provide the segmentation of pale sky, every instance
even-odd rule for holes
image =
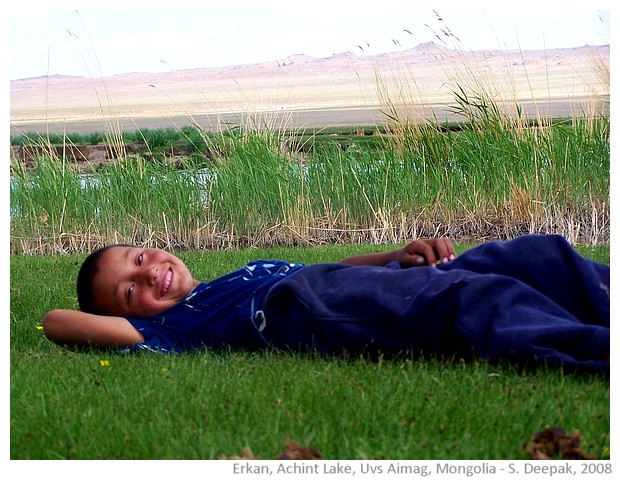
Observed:
[[[383,0],[361,1],[247,1],[189,2],[185,0],[158,2],[108,0],[104,2],[50,0],[46,1],[18,0],[10,7],[9,26],[9,76],[13,79],[59,74],[96,77],[133,72],[157,72],[278,60],[293,54],[304,54],[319,57],[350,51],[360,55],[405,50],[423,42],[445,40],[445,46],[463,49],[543,49],[610,44],[610,0],[606,1],[556,2],[521,0],[510,6],[492,7],[499,2],[468,2],[468,8],[454,6],[467,2],[435,1],[428,2]],[[441,30],[448,29],[455,36],[446,36]]]

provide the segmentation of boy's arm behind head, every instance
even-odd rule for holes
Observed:
[[[142,334],[131,325],[126,319],[121,317],[94,315],[75,310],[52,310],[45,315],[43,319],[44,332],[48,339],[62,346],[75,347],[116,348],[126,348],[144,341]]]

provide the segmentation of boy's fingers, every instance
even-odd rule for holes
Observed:
[[[423,265],[426,263],[426,259],[422,256],[418,255],[414,255],[413,259],[413,263],[416,265]]]
[[[443,264],[457,257],[453,246],[451,242],[448,238],[438,238],[435,244],[435,248],[437,252],[438,257]]]
[[[425,260],[428,265],[434,266],[438,259],[436,255],[435,248],[431,245],[425,242],[421,242],[417,247],[418,254],[422,256]]]
[[[430,240],[421,240],[413,241],[405,250],[410,256],[409,263],[416,265],[426,264],[434,267],[438,262],[443,263],[453,260],[456,256],[455,251],[449,239],[445,238],[437,238]]]

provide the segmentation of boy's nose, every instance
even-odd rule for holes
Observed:
[[[157,279],[158,269],[154,266],[152,267],[143,267],[139,272],[139,277],[145,282],[149,285],[154,285]]]

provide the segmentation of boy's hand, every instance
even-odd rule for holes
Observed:
[[[434,266],[439,262],[444,263],[454,259],[456,255],[454,248],[448,238],[434,238],[432,239],[426,239],[416,240],[399,249],[376,253],[354,255],[340,261],[341,263],[351,265],[384,266],[393,261],[399,262],[402,267],[406,267],[427,265]]]
[[[427,265],[434,266],[438,263],[445,263],[456,258],[456,253],[452,244],[448,238],[433,238],[431,239],[415,240],[409,243],[397,252],[396,260],[403,266],[418,266]]]

